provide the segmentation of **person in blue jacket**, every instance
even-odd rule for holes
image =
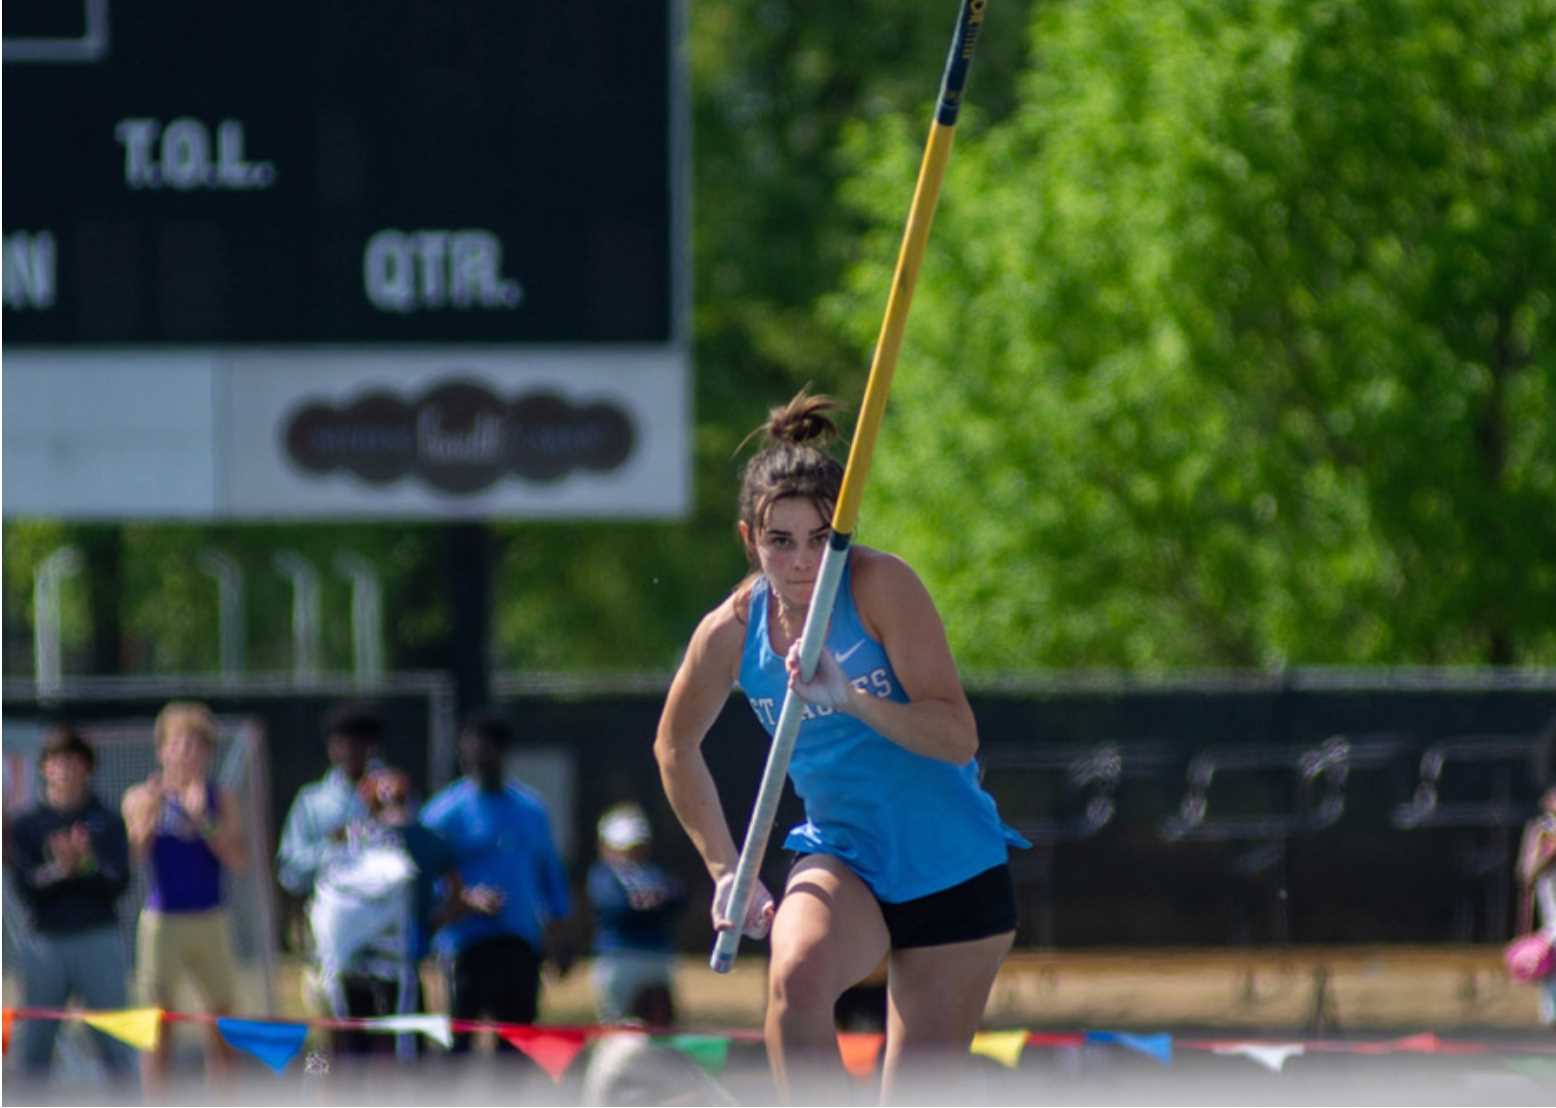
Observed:
[[[744,467],[737,527],[754,572],[701,620],[671,686],[656,733],[655,750],[667,796],[716,883],[713,916],[717,930],[739,926],[754,938],[773,932],[765,1036],[779,1093],[790,1096],[796,1072],[842,1073],[832,1014],[838,997],[888,959],[888,1006],[882,1095],[889,1097],[909,1057],[942,1067],[967,1053],[1001,961],[1013,943],[1017,917],[1007,850],[1027,843],[1004,824],[979,781],[977,728],[934,603],[916,573],[901,558],[855,545],[848,556],[815,677],[799,682],[797,647],[824,551],[844,469],[824,446],[836,434],[830,398],[801,394],[769,415],[766,445]],[[805,704],[789,774],[807,816],[784,843],[796,856],[780,906],[759,886],[745,920],[729,920],[726,909],[739,855],[700,744],[737,683],[768,733],[774,732],[787,689],[792,688]]]
[[[571,967],[572,952],[561,927],[571,910],[566,875],[552,835],[549,815],[541,799],[526,787],[504,778],[504,757],[514,738],[513,726],[500,714],[482,711],[466,723],[458,740],[464,776],[426,801],[419,822],[441,835],[452,849],[462,890],[458,897],[465,914],[437,930],[432,947],[445,964],[452,1018],[531,1025],[537,1016],[540,967],[548,956],[563,974]],[[468,1053],[472,1045],[469,1033],[455,1033],[453,1053]],[[498,1050],[506,1054],[518,1053],[500,1037]]]

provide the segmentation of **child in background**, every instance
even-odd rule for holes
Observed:
[[[419,963],[427,951],[429,933],[441,920],[433,887],[456,867],[452,850],[439,834],[414,822],[410,780],[402,770],[381,767],[364,773],[356,787],[368,819],[348,823],[342,843],[327,856],[319,871],[309,913],[319,964],[319,982],[333,1016],[375,1017],[421,1011]],[[393,1051],[403,1058],[415,1058],[414,1036],[400,1035],[393,1044],[386,1036],[353,1030],[337,1030],[334,1037],[338,1055],[369,1055]]]
[[[687,901],[683,884],[650,860],[652,833],[644,812],[635,804],[621,804],[606,811],[598,823],[599,857],[587,875],[587,891],[595,922],[593,983],[599,1020],[605,1023],[618,1023],[637,1013],[652,1026],[669,1026],[674,1020],[672,976],[674,958],[673,923]]]

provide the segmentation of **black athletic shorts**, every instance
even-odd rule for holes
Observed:
[[[1008,861],[989,869],[955,886],[905,902],[889,903],[877,898],[894,950],[942,945],[976,940],[1014,930],[1017,924],[1017,909]],[[807,854],[796,857],[795,866],[813,855]]]

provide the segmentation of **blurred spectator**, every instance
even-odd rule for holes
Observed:
[[[326,719],[325,738],[330,768],[321,779],[300,789],[288,813],[277,855],[278,881],[287,891],[298,897],[311,896],[316,875],[328,852],[343,841],[348,824],[366,819],[369,813],[357,789],[384,734],[384,723],[380,714],[367,705],[348,703],[337,706]]]
[[[125,792],[122,807],[132,856],[146,867],[148,893],[139,921],[136,952],[138,985],[143,1004],[174,1010],[179,982],[191,981],[209,1013],[224,1014],[233,1011],[237,997],[237,973],[229,917],[223,902],[222,870],[241,872],[246,866],[241,812],[235,793],[212,779],[209,769],[217,738],[215,720],[204,704],[175,701],[165,705],[154,724],[159,772]],[[172,1036],[162,1035],[158,1048],[142,1056],[148,1094],[159,1091],[167,1075]],[[213,1023],[207,1026],[206,1070],[215,1077],[231,1069],[232,1055]]]
[[[347,851],[349,827],[365,825],[370,817],[359,787],[371,765],[386,728],[382,716],[370,705],[350,701],[337,704],[325,718],[324,735],[329,768],[320,779],[300,788],[289,809],[277,853],[277,880],[288,893],[306,902],[304,911],[309,924],[308,944],[314,960],[303,985],[305,1003],[338,1016],[367,1016],[379,1014],[383,999],[371,982],[356,974],[347,975],[333,960],[335,935],[323,941],[316,932],[317,919],[332,920],[343,903],[354,903],[364,894],[372,902],[387,894],[376,884],[381,876],[371,869],[374,855],[366,860],[368,868],[358,878],[357,867],[365,861],[358,851],[336,859]],[[383,1040],[342,1030],[333,1036],[335,1048],[348,1054],[386,1048]],[[321,875],[332,872],[326,907],[318,906]],[[330,951],[320,951],[322,941],[332,943]]]
[[[635,804],[621,804],[606,811],[597,825],[600,856],[587,873],[587,893],[595,922],[593,981],[598,1017],[604,1023],[622,1022],[634,1011],[646,1012],[650,1026],[667,1026],[674,1022],[673,981],[674,949],[673,922],[687,901],[683,884],[651,860],[651,828],[642,810]]]
[[[1529,902],[1538,909],[1540,929],[1550,941],[1556,942],[1556,787],[1551,787],[1542,795],[1540,813],[1526,824],[1520,848],[1517,870],[1525,906],[1523,914],[1527,921],[1533,914]],[[1556,976],[1545,978],[1540,987],[1540,1016],[1546,1025],[1556,1025]]]
[[[72,996],[88,1009],[113,1010],[127,1007],[128,963],[114,907],[129,885],[129,861],[125,823],[118,814],[105,807],[90,788],[96,760],[92,747],[70,726],[59,727],[49,735],[40,751],[44,790],[41,804],[19,816],[11,826],[5,857],[29,914],[32,933],[22,947],[23,1003],[29,1007],[62,1009]],[[21,1063],[25,1077],[42,1079],[49,1073],[60,1021],[48,1019],[26,1020],[21,1032]],[[95,1029],[89,1032],[110,1078],[117,1083],[134,1079],[133,1057],[128,1046]]]
[[[332,1016],[366,1018],[421,1011],[419,963],[426,949],[426,934],[435,920],[434,887],[437,878],[454,870],[454,853],[440,835],[414,822],[410,798],[410,779],[400,770],[379,768],[364,774],[357,789],[367,817],[347,825],[343,839],[323,857],[308,910],[315,947],[320,988]],[[409,1059],[416,1055],[414,1036],[398,1036],[398,1042],[380,1034],[344,1029],[334,1032],[335,1050],[344,1055],[382,1054],[394,1049]]]
[[[504,780],[504,756],[513,739],[513,727],[499,714],[479,714],[463,727],[458,744],[464,776],[429,800],[422,811],[421,823],[444,836],[455,851],[463,892],[460,902],[470,913],[440,928],[433,945],[445,964],[452,1018],[533,1024],[538,1010],[539,971],[543,958],[549,957],[562,974],[571,966],[572,955],[559,926],[571,910],[568,887],[543,802],[527,788]],[[454,1053],[467,1053],[472,1047],[469,1033],[455,1034]],[[499,1051],[517,1054],[510,1044],[500,1040]]]
[[[430,951],[432,933],[441,925],[468,912],[452,846],[442,835],[417,821],[409,777],[402,770],[386,769],[371,771],[363,781],[363,792],[373,819],[402,845],[415,867],[406,930],[406,948],[414,968]],[[418,978],[415,997],[399,1010],[406,1012],[420,1011],[421,1001]],[[440,887],[448,891],[444,897],[439,896]]]

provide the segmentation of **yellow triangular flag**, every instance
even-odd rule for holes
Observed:
[[[156,1048],[159,1038],[163,1015],[163,1010],[159,1008],[141,1008],[113,1011],[83,1012],[81,1017],[88,1025],[131,1045],[142,1051],[150,1051]]]
[[[982,1032],[975,1034],[970,1049],[971,1053],[982,1055],[990,1058],[1009,1068],[1016,1067],[1028,1038],[1028,1033],[1025,1029],[1012,1031]]]

